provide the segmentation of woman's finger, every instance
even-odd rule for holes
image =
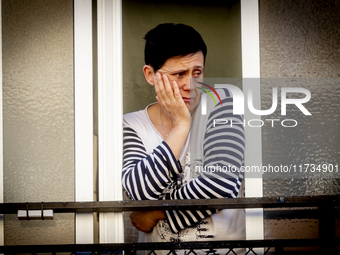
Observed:
[[[174,95],[174,90],[173,86],[172,86],[169,78],[167,77],[169,76],[163,75],[163,77],[164,85],[166,93],[166,97],[168,100],[168,101],[171,105],[176,107],[177,102]]]
[[[157,93],[158,99],[156,100],[160,101],[164,101],[164,97],[165,95],[164,90],[164,86],[163,86],[161,77],[160,73],[156,73],[154,83],[155,89],[156,95]]]
[[[173,83],[174,95],[174,99],[176,100],[176,104],[177,108],[181,111],[184,111],[186,115],[190,115],[190,112],[189,114],[188,110],[187,106],[186,106],[181,94],[180,93],[179,87],[176,81],[171,82]]]
[[[171,97],[173,94],[173,90],[170,84],[169,78],[164,74],[163,73],[163,78],[165,91],[168,97]]]
[[[183,102],[182,96],[180,94],[178,85],[176,81],[173,81],[173,85],[174,95],[175,100],[178,101]]]

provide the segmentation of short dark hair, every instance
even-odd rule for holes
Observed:
[[[195,29],[190,26],[182,24],[165,23],[159,25],[147,33],[144,38],[146,40],[144,56],[145,58],[145,64],[152,66],[154,69],[156,71],[162,67],[166,60],[172,57],[180,56],[184,56],[189,54],[193,54],[199,51],[202,51],[204,58],[204,63],[206,58],[207,50],[206,45],[201,36]]]

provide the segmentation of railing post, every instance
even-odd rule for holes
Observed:
[[[279,255],[283,253],[283,247],[281,246],[276,246],[275,249],[275,254]]]
[[[320,251],[324,254],[335,254],[336,250],[335,237],[335,209],[334,205],[326,205],[328,204],[319,206],[319,231],[320,247]]]

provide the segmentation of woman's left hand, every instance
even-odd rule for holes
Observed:
[[[157,224],[159,220],[164,219],[165,219],[165,216],[163,211],[133,211],[130,215],[130,219],[133,226],[137,228],[138,230],[146,233],[150,233],[155,225]]]

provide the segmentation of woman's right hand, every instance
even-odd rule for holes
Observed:
[[[190,127],[190,113],[180,93],[178,85],[175,81],[172,81],[173,86],[171,86],[169,78],[163,74],[157,73],[154,77],[154,84],[158,102],[161,109],[168,119],[169,118],[172,122],[172,128],[168,135],[164,140],[167,143],[177,160],[179,159],[189,133]]]
[[[156,99],[158,100],[160,106],[167,118],[171,120],[174,128],[184,125],[190,127],[190,113],[180,93],[178,85],[176,81],[170,81],[167,75],[157,72],[154,78],[155,90],[157,95]]]

